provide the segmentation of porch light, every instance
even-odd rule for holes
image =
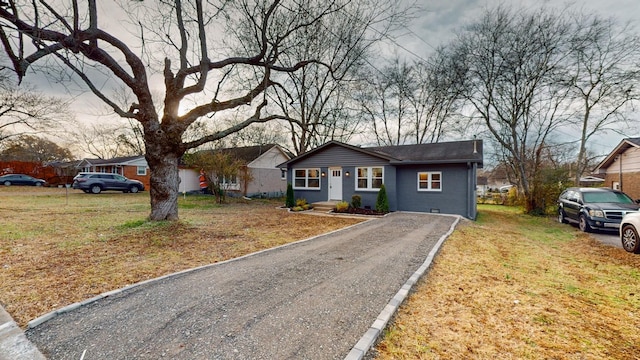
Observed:
[[[324,177],[326,176],[326,174],[323,170],[323,172],[321,172],[321,176]]]
[[[345,174],[346,177],[349,177],[350,176],[350,172],[348,171],[346,171]]]

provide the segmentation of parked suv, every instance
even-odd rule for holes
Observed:
[[[96,194],[106,190],[112,190],[135,193],[144,190],[144,185],[140,181],[129,179],[119,174],[88,172],[83,172],[75,176],[72,187],[75,189],[80,189],[87,193],[92,193]]]
[[[567,188],[560,196],[558,202],[558,221],[562,223],[566,223],[570,222],[577,223],[580,230],[587,232],[593,229],[619,229],[622,218],[628,213],[637,212],[640,208],[639,204],[632,200],[629,196],[622,192],[608,188]]]

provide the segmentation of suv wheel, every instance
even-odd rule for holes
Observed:
[[[91,193],[95,194],[99,194],[102,190],[101,186],[97,185],[92,185],[90,189]]]
[[[558,222],[564,224],[569,222],[566,219],[563,209],[559,209],[558,214]]]
[[[625,225],[622,229],[621,235],[622,247],[627,251],[633,253],[640,253],[640,240],[637,232],[635,228],[631,225]]]
[[[591,230],[591,228],[588,223],[585,215],[580,215],[579,222],[579,229],[584,232],[590,232]]]
[[[139,188],[136,186],[134,185],[129,188],[129,192],[133,193],[137,193],[139,192]]]

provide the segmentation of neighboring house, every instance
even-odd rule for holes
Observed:
[[[610,154],[605,157],[596,167],[593,172],[599,177],[604,177],[604,186],[620,190],[628,194],[634,199],[640,199],[640,138],[626,138],[621,141],[613,150]]]
[[[145,189],[150,189],[150,169],[144,156],[133,156],[129,157],[120,157],[109,159],[83,159],[76,165],[79,170],[78,172],[96,172],[117,173],[131,179],[139,180],[145,185]]]
[[[380,185],[384,183],[391,211],[408,211],[458,214],[474,220],[477,213],[476,199],[477,169],[483,166],[482,141],[477,140],[454,142],[362,148],[335,141],[330,142],[279,165],[287,170],[287,180],[292,183],[296,198],[305,198],[309,203],[333,200],[351,201],[351,197],[356,194],[361,196],[363,206],[374,209]]]
[[[247,177],[239,175],[232,178],[223,180],[222,185],[228,192],[248,196],[276,197],[281,196],[286,192],[286,179],[285,174],[277,165],[290,159],[290,154],[278,145],[272,144],[209,150],[204,151],[225,153],[242,162],[241,171],[248,173]],[[199,169],[191,169],[181,165],[179,174],[181,179],[180,188],[181,192],[199,191]]]

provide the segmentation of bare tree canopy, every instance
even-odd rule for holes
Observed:
[[[629,25],[621,26],[611,19],[604,19],[594,15],[579,13],[572,17],[575,29],[571,42],[571,48],[566,81],[572,89],[578,111],[577,118],[577,125],[580,135],[575,180],[576,184],[587,168],[590,160],[587,155],[587,146],[590,139],[597,134],[607,130],[615,130],[615,125],[629,125],[627,115],[634,102],[640,99],[640,38]]]
[[[501,7],[485,12],[479,22],[472,25],[461,34],[454,45],[454,51],[466,65],[466,84],[465,99],[472,107],[474,114],[481,119],[498,144],[506,161],[511,167],[525,198],[527,211],[536,211],[542,204],[535,204],[534,190],[544,150],[550,143],[549,135],[560,125],[568,120],[564,111],[568,105],[568,89],[558,81],[565,70],[563,66],[569,53],[566,44],[571,29],[566,20],[550,10],[541,9],[534,12],[517,12]]]
[[[447,52],[448,48],[440,48],[427,62],[408,63],[397,57],[380,71],[370,67],[367,80],[358,90],[357,98],[360,111],[378,145],[393,145],[431,143],[439,141],[456,130],[459,119],[458,113],[461,103],[465,72],[463,68],[464,64]]]
[[[587,141],[596,134],[624,121],[626,107],[630,107],[640,94],[638,90],[640,55],[640,39],[625,27],[617,27],[615,21],[575,12],[570,8],[558,9],[543,7],[536,10],[518,11],[502,6],[486,11],[480,20],[465,28],[448,48],[450,58],[463,64],[458,67],[464,74],[464,101],[471,110],[471,118],[480,119],[493,140],[499,161],[507,165],[524,196],[526,212],[543,214],[549,204],[545,180],[549,178],[548,166],[553,166],[567,148],[566,136],[561,136],[560,130],[569,131],[578,129],[580,148],[577,152],[578,171],[575,175],[578,180],[587,163]]]
[[[6,0],[0,7],[0,38],[6,54],[20,79],[34,71],[56,67],[71,71],[70,78],[79,79],[98,97],[122,117],[134,119],[143,126],[146,156],[151,170],[151,220],[178,219],[178,160],[187,150],[234,133],[253,123],[286,118],[281,114],[267,114],[267,92],[279,85],[278,80],[281,75],[299,70],[310,64],[332,65],[318,54],[299,55],[295,49],[306,46],[304,32],[317,31],[316,24],[326,21],[337,26],[324,33],[328,38],[348,33],[350,23],[331,21],[332,17],[347,13],[357,22],[358,14],[348,13],[358,2],[375,10],[375,2],[342,0],[320,1],[280,0],[265,1],[249,0],[227,1],[120,1],[121,7],[130,17],[130,26],[123,29],[122,23],[113,21],[113,7],[93,0],[65,2]],[[215,121],[232,112],[243,119],[233,125],[185,142],[183,136],[190,126],[200,120]],[[135,100],[126,107],[121,106],[109,90],[123,84]],[[153,102],[152,86],[161,77],[164,88],[164,97],[161,106]]]
[[[51,133],[58,132],[64,124],[72,121],[73,117],[69,112],[68,101],[52,96],[46,96],[29,86],[18,87],[9,79],[0,76],[0,144],[13,137],[19,137],[25,135],[32,135],[44,133]]]

